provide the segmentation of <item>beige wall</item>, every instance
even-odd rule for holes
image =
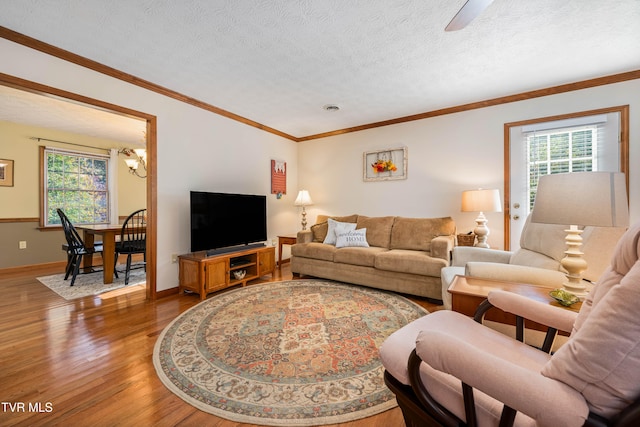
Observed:
[[[124,148],[124,143],[36,127],[0,121],[0,158],[14,159],[14,187],[0,187],[0,219],[13,219],[38,218],[40,213],[39,184],[40,180],[39,159],[39,146],[44,145],[104,154],[104,151],[45,141],[33,140],[29,137],[39,137],[91,146],[110,148]],[[0,222],[0,268],[11,267],[64,260],[66,257],[61,248],[64,238],[62,231],[38,231],[39,222]],[[137,209],[144,208],[146,203],[146,180],[130,175],[124,161],[118,161],[118,216],[125,216]],[[19,249],[19,241],[27,241],[27,249]]]
[[[462,231],[473,227],[475,214],[460,212],[460,195],[462,190],[480,186],[502,188],[503,162],[503,124],[507,122],[631,103],[630,191],[632,220],[640,219],[639,169],[640,123],[640,81],[632,81],[402,124],[297,144],[276,136],[10,42],[0,39],[0,49],[3,53],[0,72],[151,114],[158,118],[158,183],[157,289],[161,291],[178,286],[178,267],[171,260],[171,254],[189,252],[189,190],[227,191],[268,194],[270,185],[269,171],[270,159],[286,160],[288,194],[278,201],[274,196],[268,196],[268,223],[269,239],[295,233],[300,227],[299,211],[293,205],[298,188],[308,188],[315,203],[308,211],[310,219],[323,212],[335,213],[392,214],[410,216],[452,215]],[[408,180],[365,183],[362,179],[362,153],[366,151],[407,146],[409,154]],[[487,214],[492,231],[490,242],[502,245],[502,214]]]
[[[300,228],[298,212],[293,204],[297,191],[297,144],[283,138],[203,110],[184,103],[8,41],[0,38],[1,61],[0,72],[149,114],[157,117],[157,242],[156,289],[160,291],[178,286],[178,264],[172,261],[172,255],[190,252],[189,190],[236,192],[267,195],[268,229],[269,242],[282,234],[291,234]],[[287,182],[288,194],[279,199],[270,194],[270,166],[271,158],[287,162]]]
[[[629,176],[630,216],[632,223],[640,219],[640,104],[640,80],[629,81],[442,116],[427,119],[305,142],[299,144],[299,186],[308,189],[315,204],[306,210],[313,222],[318,214],[345,214],[358,213],[367,215],[452,216],[460,232],[473,230],[477,213],[460,213],[462,191],[477,188],[498,188],[504,201],[503,168],[504,123],[629,104],[630,108]],[[403,146],[408,147],[408,180],[364,183],[362,176],[363,152]],[[502,248],[504,239],[503,213],[485,213],[491,233],[488,240],[492,247]]]
[[[33,222],[0,223],[0,233],[3,237],[0,240],[0,268],[16,267],[64,261],[66,260],[66,255],[61,246],[65,243],[64,233],[61,228],[49,231],[40,231],[38,228],[39,222]],[[24,249],[19,249],[18,245],[20,241],[26,241],[28,246]]]

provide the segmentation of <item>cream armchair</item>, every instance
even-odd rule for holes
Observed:
[[[447,309],[451,309],[451,294],[447,291],[456,274],[489,279],[511,281],[549,287],[561,287],[566,278],[560,262],[566,249],[565,239],[567,226],[559,225],[533,223],[530,216],[526,221],[520,239],[520,248],[516,251],[506,251],[460,246],[454,248],[451,266],[441,269],[442,293],[443,306]],[[615,246],[625,232],[625,228],[597,227],[584,227],[582,251],[589,267],[583,274],[583,278],[591,282],[597,281],[610,262]]]
[[[481,325],[482,312],[477,313],[475,321],[459,313],[441,310],[416,320],[390,335],[381,346],[380,354],[385,370],[385,382],[395,394],[408,426],[438,425],[517,426],[640,426],[640,322],[637,314],[640,301],[640,222],[619,241],[610,265],[583,303],[578,313],[504,291],[489,292],[488,302],[499,309],[550,326],[550,339],[559,331],[571,332],[568,341],[552,354],[548,353],[550,345],[545,345],[542,351]]]

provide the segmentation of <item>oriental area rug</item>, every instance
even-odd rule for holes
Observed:
[[[41,277],[36,279],[66,300],[72,300],[89,296],[93,296],[125,287],[125,272],[118,272],[119,278],[114,278],[112,284],[103,284],[103,274],[99,272],[87,274],[79,274],[76,279],[74,286],[70,286],[71,277],[64,281],[64,274],[59,274]],[[127,288],[146,283],[146,273],[143,268],[131,269],[129,282]]]
[[[185,401],[201,410],[236,422],[275,426],[311,426],[346,422],[371,416],[397,406],[395,399],[382,380],[384,369],[379,359],[378,350],[383,341],[394,331],[428,312],[400,295],[363,287],[322,280],[297,280],[252,285],[211,297],[182,314],[163,330],[155,345],[153,360],[158,376],[166,387]]]

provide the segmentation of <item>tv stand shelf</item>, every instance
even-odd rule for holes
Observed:
[[[241,263],[236,264],[232,263],[230,265],[230,270],[237,270],[241,269],[245,267],[249,267],[257,264],[254,262],[243,262]]]
[[[249,249],[234,251],[211,256],[207,256],[206,251],[190,253],[179,256],[179,292],[189,291],[199,293],[201,301],[205,299],[207,294],[240,284],[244,287],[248,281],[254,280],[267,274],[273,275],[275,270],[275,247],[258,247]],[[245,271],[245,275],[241,279],[236,278],[234,272]]]

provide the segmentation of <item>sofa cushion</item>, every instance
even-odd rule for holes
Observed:
[[[565,238],[567,234],[566,230],[568,226],[564,225],[544,224],[531,222],[531,214],[527,219],[520,238],[520,248],[529,250],[538,253],[543,254],[559,262],[565,256],[564,252],[566,248]]]
[[[355,230],[356,226],[356,223],[341,222],[328,218],[328,229],[327,234],[323,242],[325,244],[335,245],[337,240],[337,236],[343,233]]]
[[[586,226],[582,235],[583,244],[580,250],[584,253],[583,257],[587,262],[588,268],[582,273],[582,277],[595,283],[600,278],[610,264],[611,260],[609,256],[604,256],[603,252],[603,248],[614,248],[626,231],[626,227],[596,227]]]
[[[331,217],[324,215],[318,215],[316,222],[311,228],[312,233],[314,242],[322,242],[325,240],[328,230],[328,219],[331,218],[336,221],[343,222],[355,223],[358,217],[357,213],[352,215],[337,217]]]
[[[314,224],[310,229],[312,233],[313,237],[313,242],[315,242],[322,243],[326,237],[328,229],[328,223],[326,220],[325,222]]]
[[[566,274],[557,270],[534,267],[527,265],[505,264],[486,262],[469,262],[464,266],[465,271],[463,275],[492,280],[505,281],[509,281],[519,283],[525,283],[540,286],[556,288],[561,287],[566,280]]]
[[[438,236],[455,234],[455,224],[452,218],[448,217],[440,218],[410,218],[396,217],[392,228],[390,246],[391,249],[404,249],[424,251],[429,251],[432,239]]]
[[[293,256],[301,257],[306,258],[311,258],[328,261],[333,261],[336,248],[332,245],[322,244],[324,243],[310,242],[312,243],[300,244],[296,244],[291,247],[291,252]]]
[[[367,240],[367,228],[362,229],[349,231],[337,235],[335,247],[337,248],[352,247],[369,247]]]
[[[376,247],[345,247],[335,251],[334,262],[339,263],[369,267],[374,267],[375,261],[375,257],[379,254],[388,250],[388,249]]]
[[[442,289],[441,289],[443,305],[446,310],[452,310],[452,295],[448,292],[449,287],[453,280],[456,275],[465,275],[465,267],[455,266],[450,266],[442,269],[441,272],[441,277]]]
[[[385,248],[389,248],[391,232],[395,217],[391,216],[381,217],[370,217],[359,215],[357,221],[357,229],[367,228],[367,241],[370,246],[373,246]]]
[[[428,252],[411,250],[397,249],[393,249],[378,254],[375,259],[375,268],[383,270],[407,273],[436,277],[440,277],[440,273],[442,268],[448,265],[447,261],[439,258],[434,258],[430,256]]]
[[[531,222],[531,216],[529,216],[524,226],[520,241],[520,250],[516,251],[510,263],[564,271],[560,263],[567,249],[566,238],[568,226],[536,223]],[[579,250],[584,253],[583,257],[587,262],[588,268],[582,273],[582,277],[593,282],[597,281],[609,265],[610,259],[607,249],[607,255],[603,255],[603,248],[614,248],[626,230],[626,227],[593,227],[589,226],[584,228],[581,236],[583,243]],[[544,260],[544,256],[550,258]]]
[[[513,253],[509,262],[511,264],[522,266],[534,267],[543,269],[559,271],[563,271],[560,262],[543,254],[527,249],[521,248]]]

